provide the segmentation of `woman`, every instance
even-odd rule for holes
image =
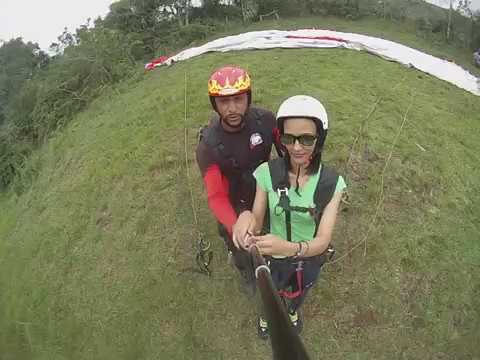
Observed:
[[[284,157],[269,161],[259,166],[254,173],[257,182],[256,195],[252,211],[242,212],[233,228],[233,240],[236,246],[248,249],[254,243],[263,255],[268,259],[272,277],[279,293],[285,301],[290,318],[298,333],[302,330],[302,321],[297,312],[305,298],[307,292],[317,280],[321,267],[325,261],[331,238],[342,193],[346,186],[344,180],[335,171],[321,165],[321,153],[328,129],[328,117],[324,107],[317,99],[303,95],[297,95],[289,98],[282,103],[277,114],[277,124]],[[270,218],[270,233],[262,236],[258,236],[262,225],[268,207]],[[261,338],[268,338],[268,323],[260,316],[258,323],[258,331]]]

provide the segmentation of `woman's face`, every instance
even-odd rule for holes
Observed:
[[[293,165],[308,166],[312,154],[317,140],[316,126],[313,120],[305,118],[289,118],[284,121],[284,131],[281,137],[282,144],[286,147]]]

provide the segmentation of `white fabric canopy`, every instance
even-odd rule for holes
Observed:
[[[383,39],[352,33],[345,33],[326,30],[306,29],[305,30],[287,31],[273,30],[250,32],[218,39],[207,43],[202,46],[188,49],[181,52],[154,66],[165,64],[169,65],[175,62],[184,60],[212,51],[224,52],[238,50],[285,48],[325,48],[342,47],[358,51],[362,50],[379,56],[390,61],[395,61],[405,65],[414,67],[419,70],[455,85],[480,97],[480,80],[458,65],[397,43]]]

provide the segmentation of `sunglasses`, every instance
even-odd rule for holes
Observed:
[[[306,146],[312,146],[314,145],[317,138],[317,136],[316,135],[308,134],[304,134],[296,136],[291,134],[286,134],[286,133],[280,135],[280,140],[283,145],[290,145],[294,144],[297,140],[301,145]]]

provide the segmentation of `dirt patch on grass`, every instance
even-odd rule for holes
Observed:
[[[353,318],[353,326],[356,327],[364,328],[378,324],[380,320],[380,314],[371,309],[368,309],[368,310],[356,313]]]
[[[108,208],[104,207],[105,208],[102,208],[97,216],[96,225],[101,229],[106,232],[112,232],[112,215]]]

